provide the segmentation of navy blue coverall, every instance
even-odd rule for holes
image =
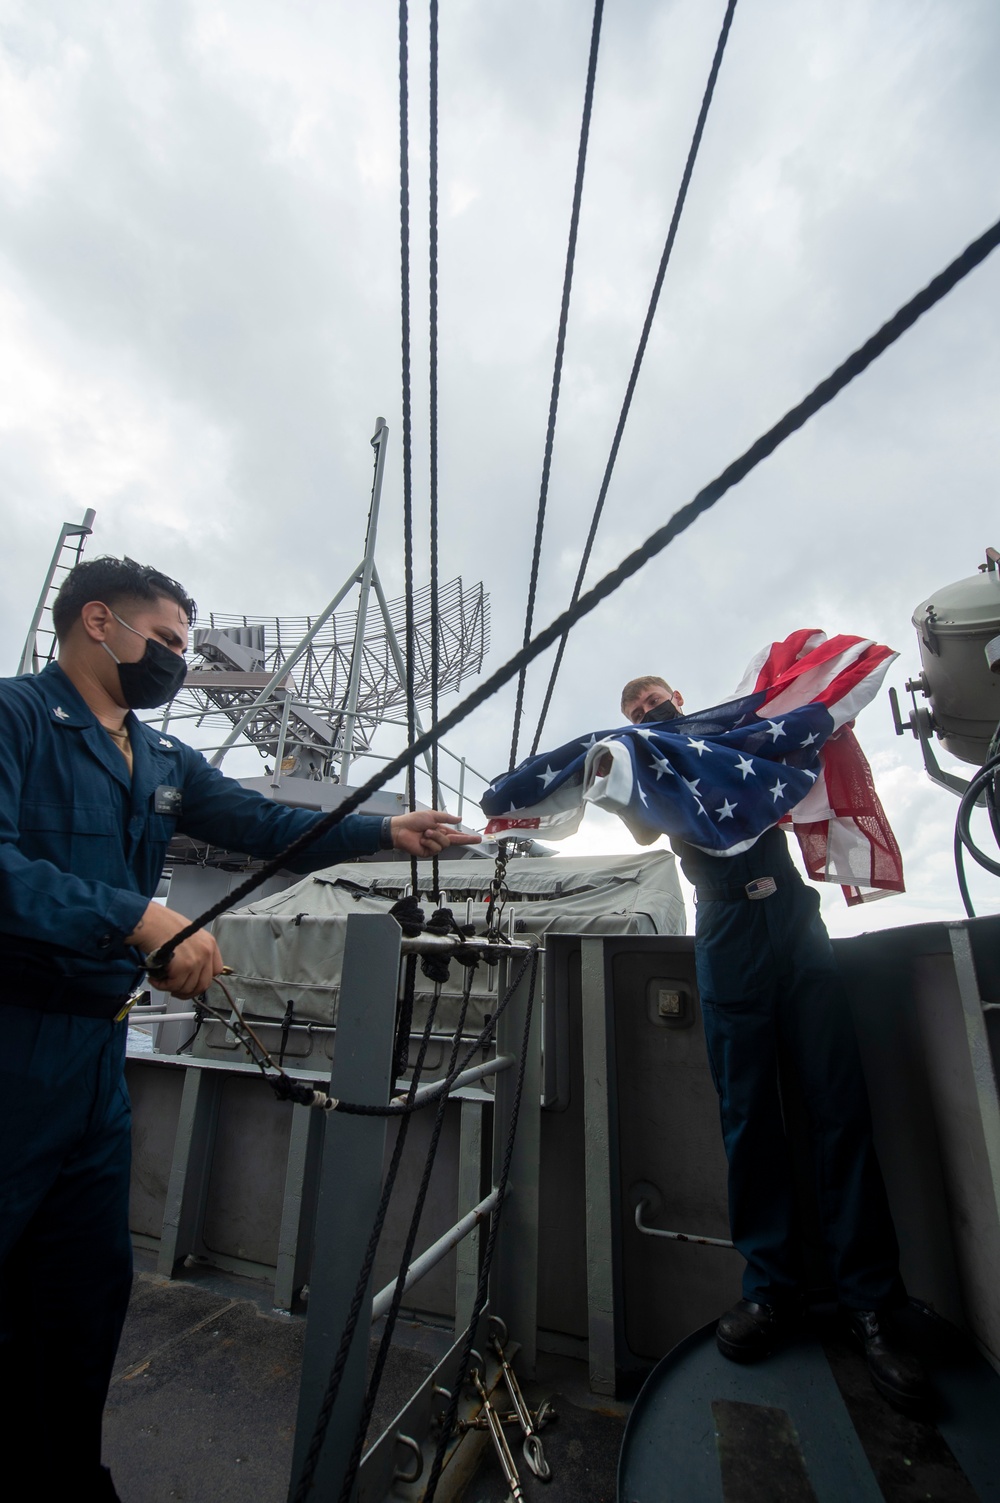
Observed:
[[[802,1273],[795,1225],[792,1170],[779,1089],[779,1048],[798,1075],[808,1115],[818,1208],[828,1260],[841,1305],[854,1309],[885,1309],[903,1301],[897,1241],[872,1140],[869,1105],[848,1000],[819,911],[819,894],[802,880],[791,859],[783,831],[773,827],[740,856],[717,858],[679,841],[672,844],[698,896],[695,947],[696,967],[710,1067],[718,1094],[729,1173],[729,1206],[733,1241],[746,1260],[743,1298],[777,1306],[801,1293]],[[750,900],[745,885],[770,876],[776,887],[770,896]]]
[[[101,1416],[131,1287],[131,1247],[128,1228],[130,1116],[123,1071],[127,1024],[111,1020],[142,975],[139,953],[125,943],[155,892],[173,831],[263,858],[275,856],[318,817],[273,803],[212,769],[200,753],[128,716],[134,771],[59,666],[0,683],[0,1417],[24,1463],[63,1467],[83,1480],[99,1470]],[[352,815],[308,850],[304,869],[379,849],[380,819]],[[174,802],[175,813],[156,812]]]

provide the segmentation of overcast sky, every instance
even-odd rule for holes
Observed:
[[[396,7],[388,3],[0,0],[0,496],[6,537],[0,560],[6,671],[13,672],[60,522],[98,511],[88,555],[128,553],[180,577],[207,611],[303,614],[321,609],[362,552],[374,418],[383,413],[392,431],[378,563],[390,595],[402,589]],[[608,503],[590,577],[603,573],[783,413],[997,216],[1000,11],[989,0],[741,0]],[[938,587],[971,574],[1000,534],[996,514],[999,255],[993,256],[869,372],[573,634],[545,743],[617,722],[620,683],[639,672],[664,673],[694,706],[724,699],[759,646],[804,625],[871,636],[900,650],[889,680],[899,686],[919,668],[911,611]],[[592,14],[583,0],[443,0],[441,7],[441,483],[443,576],[485,581],[492,598],[492,668],[520,644]],[[536,619],[540,626],[566,604],[607,455],[724,8],[723,0],[607,0]],[[849,912],[836,889],[823,897],[834,933],[960,913],[950,854],[956,800],[926,782],[915,741],[894,737],[884,692],[857,725],[906,860],[909,895]],[[417,582],[427,579],[426,5],[412,7],[415,490],[420,537]],[[480,710],[449,743],[491,776],[507,766],[513,691]],[[631,849],[617,821],[591,813],[576,849]],[[997,880],[977,872],[973,887],[983,912],[1000,909]],[[528,743],[547,671],[541,663],[528,682]]]

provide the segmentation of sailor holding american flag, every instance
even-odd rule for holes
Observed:
[[[779,1047],[799,1076],[809,1112],[817,1197],[832,1279],[852,1332],[864,1348],[874,1386],[900,1408],[920,1407],[928,1391],[923,1370],[892,1330],[891,1312],[907,1301],[898,1270],[898,1247],[871,1135],[870,1114],[850,1012],[814,888],[803,882],[790,856],[781,825],[791,823],[810,878],[841,884],[849,904],[903,890],[901,857],[852,728],[855,717],[876,693],[895,653],[869,640],[806,630],[771,645],[755,658],[732,699],[709,710],[683,715],[683,697],[657,675],[634,679],[624,687],[620,706],[630,725],[588,735],[524,763],[492,784],[483,800],[490,836],[530,829],[558,839],[575,831],[589,802],[618,813],[641,845],[666,834],[697,897],[695,956],[703,1022],[729,1166],[730,1221],[734,1243],[746,1260],[742,1299],[718,1321],[717,1345],[729,1359],[746,1363],[766,1356],[800,1315],[804,1292],[794,1225],[793,1182],[777,1075]]]

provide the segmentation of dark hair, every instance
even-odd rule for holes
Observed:
[[[150,566],[140,564],[129,558],[103,557],[77,564],[64,579],[52,607],[53,622],[57,638],[61,643],[78,618],[84,605],[99,600],[111,608],[127,600],[152,603],[164,597],[174,600],[186,614],[189,624],[194,624],[198,608],[179,583]]]

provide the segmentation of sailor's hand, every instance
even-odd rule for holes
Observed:
[[[480,843],[481,837],[478,833],[466,832],[453,828],[460,823],[459,816],[436,810],[415,812],[393,817],[390,825],[394,848],[414,856],[434,856],[450,845]]]
[[[213,937],[204,930],[199,930],[176,949],[164,974],[150,973],[155,986],[182,1000],[187,1000],[204,991],[211,985],[213,978],[223,972],[224,964],[218,947]],[[190,920],[183,915],[156,902],[151,901],[134,931],[126,937],[126,942],[135,945],[148,955],[155,951],[188,926]]]

